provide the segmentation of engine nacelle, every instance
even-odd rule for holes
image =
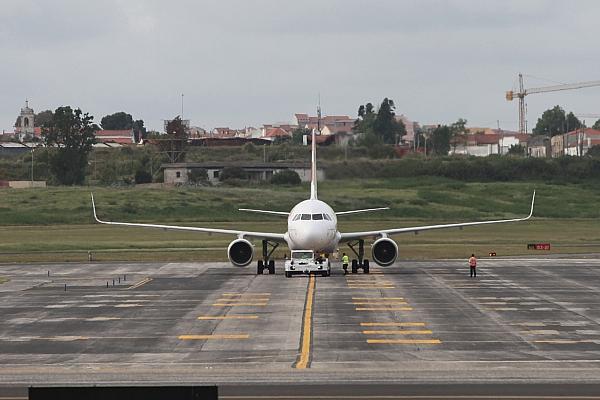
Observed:
[[[248,240],[244,239],[236,239],[230,243],[227,250],[227,254],[230,261],[234,266],[239,267],[244,267],[248,265],[252,262],[254,249],[252,245]]]
[[[398,247],[396,243],[392,240],[388,238],[381,238],[372,243],[372,259],[379,265],[384,267],[392,265],[396,259],[398,254]]]

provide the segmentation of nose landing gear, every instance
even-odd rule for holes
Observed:
[[[360,239],[356,242],[349,242],[348,245],[353,252],[357,257],[359,259],[353,259],[351,266],[351,272],[354,274],[358,273],[358,269],[362,268],[364,274],[369,274],[369,260],[364,258],[364,239]],[[358,245],[358,252],[354,247]]]
[[[275,261],[271,259],[271,256],[275,250],[279,245],[279,243],[272,243],[267,240],[262,240],[262,259],[257,261],[257,275],[263,274],[265,269],[267,269],[269,274],[275,274]],[[269,250],[269,245],[271,247]]]

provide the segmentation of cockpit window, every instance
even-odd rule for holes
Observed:
[[[331,217],[327,214],[323,214],[324,218],[327,220],[331,221]]]
[[[311,220],[311,215],[309,214],[302,214],[301,219],[302,220]]]
[[[301,215],[299,214],[298,214],[294,216],[293,221],[296,221],[300,219]]]
[[[321,214],[312,214],[312,219],[315,220],[321,220],[323,219],[323,215]]]

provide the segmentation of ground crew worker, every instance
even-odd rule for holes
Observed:
[[[349,263],[349,257],[345,254],[347,253],[343,253],[342,260],[342,265],[344,270],[344,274],[347,274],[347,271]]]
[[[474,254],[472,254],[468,262],[469,262],[470,272],[470,277],[476,277],[476,274],[477,260]]]

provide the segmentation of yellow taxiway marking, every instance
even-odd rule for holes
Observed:
[[[223,293],[222,296],[229,296],[233,297],[242,296],[270,296],[271,294],[272,293],[264,292],[261,293],[257,292],[250,292],[246,293]]]
[[[229,302],[227,303],[232,303],[251,302],[265,302],[265,303],[269,301],[269,299],[262,299],[253,298],[249,299],[220,299],[216,300],[217,302],[224,303]]]
[[[371,301],[367,302],[354,302],[351,304],[358,305],[373,305],[377,306],[382,305],[404,305],[409,304],[405,301],[382,301],[376,302]]]
[[[129,290],[138,288],[148,283],[153,280],[152,278],[148,277],[145,278],[133,285],[125,289],[125,290]]]
[[[210,340],[217,339],[215,340],[221,339],[225,340],[246,339],[250,338],[248,334],[215,334],[211,335],[180,335],[178,338],[181,340]]]
[[[579,340],[563,339],[549,339],[547,340],[535,340],[534,343],[556,344],[572,344],[580,343],[584,342]]]
[[[225,307],[244,306],[265,306],[268,304],[266,303],[213,303],[212,306],[219,307]]]
[[[196,318],[199,320],[215,320],[236,319],[258,319],[258,315],[227,315],[223,316],[200,316]]]
[[[411,307],[368,307],[370,308],[362,307],[358,307],[360,308],[355,308],[356,311],[411,311],[414,309]]]
[[[367,343],[374,344],[441,344],[441,341],[438,339],[367,339]]]
[[[377,326],[391,326],[389,327],[398,326],[425,326],[425,323],[421,322],[364,322],[359,324],[361,325],[359,326],[368,326],[372,327]]]
[[[297,361],[295,365],[295,369],[307,369],[310,357],[312,333],[312,308],[314,299],[315,281],[315,275],[310,275],[306,299],[303,321],[301,345],[300,353]]]
[[[559,331],[555,330],[528,330],[520,332],[524,334],[539,335],[559,335],[560,333]]]
[[[432,334],[432,330],[364,330],[362,333],[366,335],[421,335]]]
[[[379,300],[405,300],[405,298],[403,297],[354,297],[353,295],[352,300],[372,300],[374,301]]]

